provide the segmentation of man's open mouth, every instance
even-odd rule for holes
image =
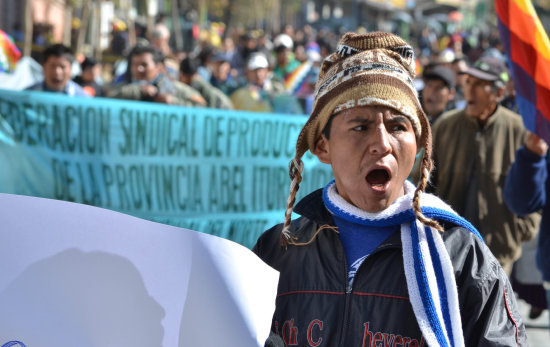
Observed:
[[[391,177],[389,172],[385,169],[375,169],[368,173],[366,177],[366,180],[371,186],[376,187],[382,188],[383,187],[387,184]]]

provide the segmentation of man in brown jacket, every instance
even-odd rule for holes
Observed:
[[[433,156],[435,168],[431,184],[432,190],[475,226],[480,232],[487,244],[508,274],[510,274],[514,261],[520,257],[522,242],[530,239],[536,234],[541,216],[536,214],[521,218],[513,214],[507,207],[503,198],[503,187],[507,173],[514,160],[516,150],[523,144],[526,134],[526,130],[519,115],[499,105],[505,93],[505,86],[509,78],[504,62],[496,58],[486,57],[479,60],[465,72],[467,76],[465,89],[466,105],[465,109],[453,110],[441,116],[433,125]]]
[[[128,55],[128,69],[125,82],[112,86],[107,93],[108,97],[114,98],[155,102],[184,106],[206,106],[206,102],[199,92],[195,90],[191,87],[178,81],[173,80],[165,73],[164,58],[163,54],[151,45],[136,45]]]

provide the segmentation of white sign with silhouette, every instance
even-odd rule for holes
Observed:
[[[248,249],[232,241],[189,230],[152,222],[104,209],[61,201],[0,193],[0,347],[96,346],[262,346],[269,335],[279,273],[266,265]]]

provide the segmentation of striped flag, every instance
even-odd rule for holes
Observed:
[[[284,78],[284,82],[285,88],[288,91],[292,94],[296,94],[302,87],[303,89],[304,84],[307,80],[308,75],[311,71],[313,65],[309,61],[305,61],[300,65],[291,73]]]
[[[0,72],[9,72],[14,70],[16,64],[21,56],[21,54],[19,50],[15,44],[12,37],[6,33],[2,30],[0,30]]]
[[[550,41],[538,17],[531,1],[527,0],[495,0],[495,8],[498,19],[498,26],[501,38],[508,60],[508,65],[510,69],[516,91],[516,100],[519,112],[522,116],[526,128],[535,133],[550,144]]]

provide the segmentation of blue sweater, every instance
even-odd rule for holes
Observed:
[[[351,287],[354,277],[362,262],[384,241],[390,236],[400,230],[399,225],[395,225],[384,227],[376,227],[355,223],[343,218],[336,214],[333,214],[334,221],[338,228],[340,237],[345,251],[348,268],[348,285]]]
[[[521,216],[534,212],[542,208],[542,219],[540,227],[539,242],[537,250],[537,264],[543,275],[544,281],[550,281],[550,203],[546,203],[547,197],[550,193],[550,179],[548,179],[549,161],[545,157],[534,154],[523,146],[518,149],[515,160],[507,176],[504,188],[504,199],[511,211]]]

